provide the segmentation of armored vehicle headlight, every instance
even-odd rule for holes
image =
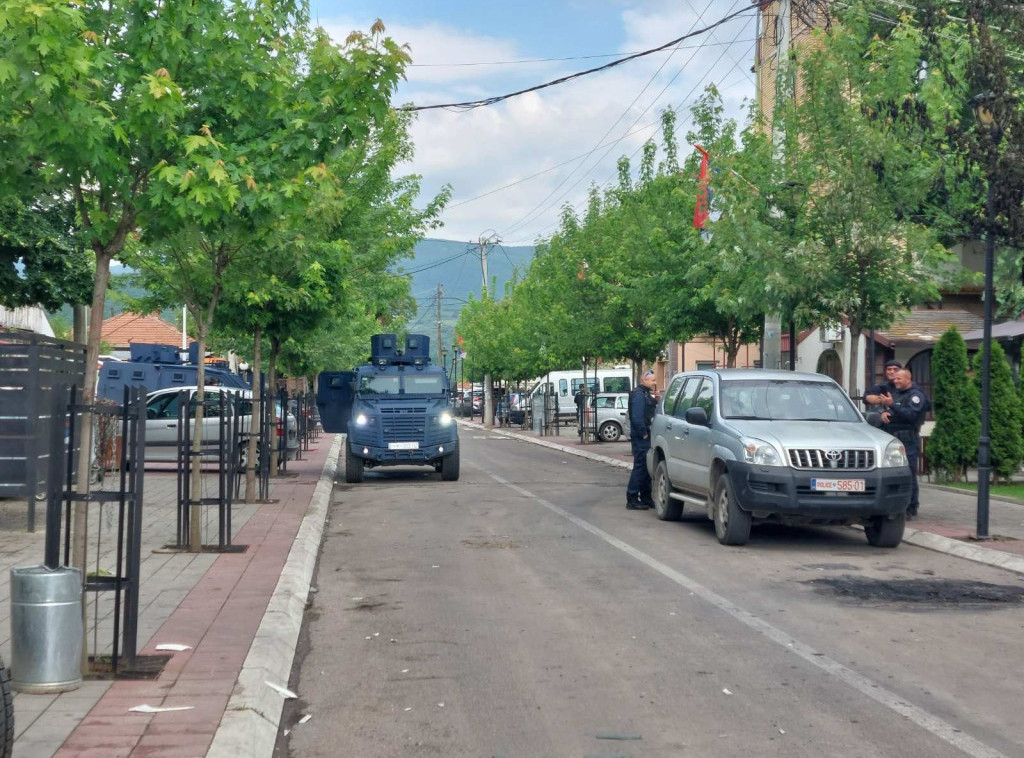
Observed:
[[[784,461],[774,446],[769,443],[759,439],[753,438],[743,438],[741,440],[745,462],[756,465],[775,466],[780,466],[784,465]]]
[[[366,415],[362,413],[360,413],[356,416],[355,421],[356,425],[361,427],[368,425],[368,419]]]
[[[452,415],[447,411],[443,411],[438,417],[439,424],[442,426],[448,426],[452,423],[453,419]]]
[[[903,443],[896,439],[892,439],[888,444],[882,457],[880,468],[886,468],[908,466],[909,464]]]

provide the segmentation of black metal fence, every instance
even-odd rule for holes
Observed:
[[[35,530],[37,500],[45,494],[50,465],[50,450],[47,433],[55,395],[64,398],[71,385],[82,386],[84,380],[85,346],[36,334],[0,333],[0,498],[26,499],[26,526],[29,532]]]
[[[199,506],[203,519],[200,529],[201,535],[210,508],[216,508],[216,543],[199,544],[200,548],[227,551],[245,549],[232,544],[232,507],[244,475],[245,453],[254,417],[261,418],[257,408],[255,415],[253,401],[237,392],[210,391],[205,395],[199,449],[193,450],[196,422],[197,400],[189,389],[178,394],[177,451],[177,494],[176,547],[181,549],[198,547],[190,544],[193,506]],[[202,492],[212,478],[215,495],[192,498],[195,473],[192,465],[198,455],[200,480],[197,488]],[[258,456],[262,450],[268,449],[257,442]]]
[[[107,648],[99,643],[101,620],[111,625],[110,668],[115,676],[122,664],[131,670],[136,662],[143,503],[143,466],[145,442],[145,397],[142,388],[125,388],[122,404],[82,404],[80,387],[74,386],[64,391],[51,393],[49,420],[49,456],[44,563],[51,568],[71,565],[73,517],[77,508],[85,508],[85,523],[93,526],[85,532],[85,556],[89,559],[83,589],[93,596],[93,658],[95,663]],[[77,448],[81,423],[93,423],[90,472],[98,471],[98,488],[78,493]]]

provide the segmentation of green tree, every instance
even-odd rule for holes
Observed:
[[[1007,481],[1018,471],[1024,452],[1024,438],[1022,434],[1022,415],[1021,402],[1013,382],[1012,372],[1004,351],[999,342],[993,341],[992,348],[990,378],[990,429],[992,470],[995,477]],[[980,393],[982,350],[974,356],[974,387]]]
[[[16,195],[0,199],[0,304],[10,308],[32,305],[39,305],[49,310],[56,310],[66,304],[83,304],[89,301],[93,274],[91,258],[74,232],[75,210],[70,203],[40,202],[27,207]]]
[[[980,427],[980,405],[977,389],[968,376],[969,367],[966,346],[956,327],[951,327],[935,345],[931,360],[932,392],[935,426],[928,440],[927,454],[930,466],[940,481],[959,481],[965,477],[969,466],[976,457]]]

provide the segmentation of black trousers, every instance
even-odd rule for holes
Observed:
[[[919,448],[915,446],[906,446],[906,453],[908,461],[912,474],[912,485],[910,502],[908,506],[908,510],[915,511],[919,508],[919,503],[918,464],[920,453]]]
[[[651,445],[649,436],[645,439],[631,437],[631,445],[633,457],[633,466],[627,487],[627,499],[636,499],[642,497],[650,497],[652,486],[651,478],[647,470],[646,457]]]

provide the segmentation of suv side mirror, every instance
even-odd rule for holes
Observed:
[[[882,425],[882,417],[880,413],[876,411],[871,411],[865,414],[865,418],[868,424],[879,429]]]
[[[690,424],[695,425],[708,425],[708,417],[704,408],[700,407],[691,407],[686,410],[685,415],[685,421]]]

